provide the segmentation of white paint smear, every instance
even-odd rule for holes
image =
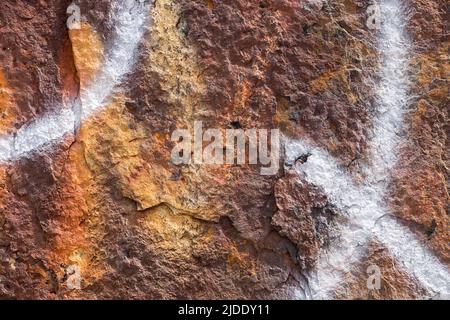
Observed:
[[[320,254],[316,267],[306,275],[308,281],[302,284],[297,293],[299,298],[308,299],[324,299],[331,298],[341,282],[344,274],[358,267],[358,262],[364,257],[369,240],[377,240],[385,246],[403,269],[433,296],[437,294],[444,296],[450,294],[450,275],[446,267],[427,249],[426,244],[420,241],[405,227],[396,222],[385,205],[384,196],[384,190],[377,185],[370,184],[356,185],[350,176],[338,166],[331,156],[324,151],[304,143],[300,148],[304,154],[309,154],[307,162],[297,167],[300,174],[306,181],[323,189],[333,204],[344,213],[349,223],[340,227],[340,239],[329,248],[323,250]],[[299,146],[301,142],[295,141],[294,145]]]
[[[388,181],[391,168],[395,167],[396,159],[396,149],[402,139],[403,123],[403,117],[408,105],[408,95],[411,82],[409,75],[409,64],[412,48],[405,30],[405,12],[398,0],[384,0],[380,5],[380,10],[383,21],[381,27],[378,46],[381,54],[381,67],[379,73],[381,81],[376,85],[377,107],[377,114],[373,121],[373,135],[371,139],[371,147],[369,153],[369,157],[372,161],[370,177],[375,181]]]
[[[107,98],[112,94],[114,89],[131,69],[136,59],[137,49],[146,27],[150,8],[148,4],[121,0],[113,3],[110,15],[114,30],[114,39],[113,44],[98,75],[94,77],[92,84],[88,88],[82,89],[80,95],[81,105],[76,104],[61,107],[59,112],[46,114],[29,124],[25,125],[13,135],[0,137],[0,161],[11,161],[27,155],[32,151],[44,146],[61,140],[65,135],[76,131],[81,122],[103,106]]]
[[[370,165],[365,168],[367,180],[358,186],[347,172],[341,168],[328,153],[303,141],[286,141],[286,156],[288,165],[292,165],[298,156],[309,154],[308,160],[296,168],[301,176],[310,183],[322,188],[334,205],[347,216],[348,223],[340,227],[340,239],[329,248],[321,250],[316,267],[306,275],[307,281],[301,284],[297,291],[297,297],[304,299],[323,299],[332,298],[345,274],[355,268],[366,253],[368,242],[372,239],[380,241],[389,251],[403,269],[432,295],[448,296],[450,292],[450,275],[446,267],[405,227],[401,225],[390,215],[389,208],[385,205],[386,188],[389,182],[391,169],[396,165],[396,151],[398,144],[402,142],[403,117],[408,104],[408,90],[410,83],[408,74],[409,64],[410,45],[404,29],[405,15],[399,2],[395,0],[386,0],[381,3],[380,8],[383,20],[379,41],[379,49],[382,57],[380,72],[381,80],[377,87],[377,99],[378,113],[374,119],[369,155]]]
[[[134,63],[136,54],[136,50],[143,36],[149,15],[149,6],[145,4],[141,4],[136,1],[126,1],[113,4],[112,21],[115,21],[114,25],[115,29],[116,39],[114,46],[106,58],[106,60],[99,74],[88,89],[81,92],[82,110],[82,121],[88,117],[100,107],[102,106],[105,100],[112,92],[115,86],[117,86],[124,75],[130,71]]]

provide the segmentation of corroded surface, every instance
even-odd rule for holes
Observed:
[[[376,47],[377,32],[366,27],[368,1],[245,0],[157,0],[152,7],[135,65],[101,109],[87,119],[73,132],[66,134],[59,143],[33,151],[28,157],[0,165],[0,298],[130,298],[295,298],[294,291],[304,280],[304,273],[314,267],[320,250],[340,239],[336,224],[346,219],[322,190],[304,180],[288,165],[275,176],[261,176],[258,165],[174,165],[170,160],[173,144],[169,137],[176,128],[192,128],[194,120],[201,120],[208,128],[279,128],[287,138],[307,138],[328,151],[340,165],[356,173],[368,159],[368,142],[372,131],[379,53]],[[100,70],[108,51],[114,44],[109,16],[112,1],[78,1],[83,17],[81,30],[66,30],[66,9],[71,1],[4,1],[0,2],[0,134],[15,132],[24,124],[71,101],[78,101]],[[449,258],[449,161],[448,37],[445,33],[446,0],[411,0],[406,3],[413,13],[407,29],[414,43],[412,100],[405,121],[405,141],[398,151],[399,159],[390,187],[388,201],[394,215],[448,266]],[[419,298],[427,293],[406,274],[379,242],[369,245],[366,255],[336,291],[335,298]],[[366,288],[366,268],[375,263],[382,271],[382,290],[373,292]],[[81,289],[67,287],[72,266],[80,269]]]

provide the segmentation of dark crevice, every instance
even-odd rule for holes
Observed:
[[[307,162],[309,157],[313,154],[310,153],[305,154],[301,155],[300,156],[296,158],[294,163],[297,165],[299,165],[303,164]]]

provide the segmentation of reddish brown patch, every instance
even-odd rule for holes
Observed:
[[[60,70],[62,85],[62,92],[64,101],[68,102],[74,99],[78,96],[80,87],[79,79],[75,64],[71,40],[67,39],[64,42],[59,54],[59,63],[58,63]]]

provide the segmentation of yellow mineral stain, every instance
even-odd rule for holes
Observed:
[[[294,122],[289,120],[290,112],[290,107],[288,99],[282,97],[277,100],[277,105],[275,117],[275,125],[286,135],[291,137],[295,137],[295,134],[298,129]]]
[[[195,119],[202,106],[201,100],[206,88],[198,64],[196,51],[183,34],[184,23],[180,16],[180,9],[178,1],[168,0],[161,0],[156,2],[152,14],[151,36],[147,44],[149,55],[147,67],[151,73],[156,73],[160,79],[159,83],[163,91],[162,99],[171,106],[171,111],[178,120],[177,127],[191,129]],[[196,190],[195,185],[202,186],[202,170],[192,173],[189,169],[183,172],[184,180],[177,180],[172,178],[174,174],[173,169],[166,163],[170,161],[170,150],[167,145],[170,140],[168,133],[150,132],[146,141],[146,149],[157,150],[161,153],[162,158],[144,159],[142,154],[131,159],[125,159],[116,166],[116,170],[119,174],[124,196],[136,201],[138,210],[144,210],[158,205],[162,203],[168,203],[174,207],[188,212],[211,211],[211,206],[202,200],[201,194]],[[144,142],[138,139],[137,146]],[[204,214],[198,213],[203,217],[210,214]]]
[[[124,96],[118,96],[101,112],[83,124],[79,134],[79,139],[85,147],[85,159],[88,166],[95,176],[115,175],[118,179],[118,186],[124,196],[135,201],[139,210],[143,210],[157,205],[164,201],[163,189],[159,182],[168,178],[169,173],[160,168],[155,169],[152,164],[142,159],[140,152],[142,144],[148,139],[145,128],[135,121],[125,106],[125,100]],[[158,141],[163,141],[161,136]]]
[[[419,56],[413,61],[413,65],[415,65],[418,70],[418,72],[415,79],[418,86],[423,87],[427,86],[433,82],[439,81],[443,82],[448,81],[450,74],[450,62],[448,58],[449,46],[449,42],[445,42],[436,50]],[[442,92],[442,94],[448,94],[448,87],[444,82],[444,87],[447,89],[446,92]]]
[[[249,273],[253,276],[257,276],[257,264],[255,260],[251,257],[247,251],[240,251],[236,243],[231,243],[227,251],[228,253],[227,264],[229,268],[238,269],[244,272]]]
[[[16,119],[16,108],[12,97],[13,91],[9,88],[7,80],[2,70],[0,68],[0,134],[4,134],[8,132],[9,129],[11,129],[15,119]]]
[[[152,13],[153,19],[153,23],[151,27],[151,38],[149,42],[150,53],[149,57],[148,66],[161,77],[160,84],[165,93],[167,102],[172,104],[181,106],[182,110],[175,108],[174,112],[176,112],[183,123],[179,123],[181,127],[191,126],[193,121],[194,112],[201,107],[200,99],[206,88],[204,81],[202,79],[201,72],[198,66],[196,50],[190,44],[183,34],[184,22],[180,18],[180,7],[176,0],[160,0],[155,3]]]
[[[69,30],[69,35],[72,45],[76,67],[80,81],[81,88],[86,88],[101,66],[103,59],[104,50],[102,41],[96,31],[87,23],[83,22],[80,29],[75,29]]]
[[[115,98],[107,105],[105,109],[84,123],[79,133],[79,139],[83,144],[85,148],[85,159],[90,170],[96,175],[104,173],[106,169],[112,169],[112,166],[116,166],[128,161],[139,155],[139,147],[142,139],[145,138],[145,132],[142,126],[136,125],[125,107],[125,100],[123,95]],[[127,171],[125,164],[120,170]]]
[[[206,219],[218,219],[216,211],[208,202],[202,199],[200,187],[204,187],[204,181],[198,172],[192,173],[186,168],[182,170],[183,179],[174,178],[174,167],[169,165],[171,149],[166,146],[169,136],[163,133],[150,131],[143,123],[136,121],[125,105],[126,98],[122,96],[116,96],[105,109],[84,123],[79,133],[78,140],[84,147],[84,159],[92,175],[100,179],[113,176],[117,187],[125,198],[135,201],[138,212],[166,203],[176,209],[194,216]]]
[[[84,149],[84,159],[90,172],[99,181],[114,177],[114,188],[120,191],[124,198],[134,200],[137,211],[144,211],[160,207],[163,203],[184,214],[204,219],[218,219],[218,212],[202,196],[202,188],[204,187],[203,168],[194,171],[189,168],[175,168],[170,161],[170,133],[152,131],[151,127],[136,119],[125,106],[126,96],[115,96],[103,110],[84,123],[78,135],[78,140]],[[201,98],[205,88],[196,60],[197,54],[184,37],[179,6],[175,1],[162,0],[156,2],[152,15],[151,36],[148,40],[149,59],[145,67],[149,73],[157,73],[163,93],[161,98],[173,108],[173,113],[179,120],[178,127],[187,129],[193,124],[193,120],[200,105]]]
[[[424,99],[420,99],[418,103],[416,112],[414,113],[413,122],[414,126],[420,126],[423,122],[423,117],[427,110],[427,104],[425,100]]]
[[[245,109],[248,101],[252,93],[251,90],[249,82],[246,80],[242,81],[241,81],[240,85],[238,88],[238,92],[237,92],[235,101],[234,106],[234,111],[237,112],[244,112]]]
[[[124,96],[118,96],[101,112],[84,124],[80,130],[79,137],[85,148],[85,159],[88,166],[95,176],[102,176],[113,175],[118,178],[117,183],[124,197],[130,198],[136,202],[137,209],[141,211],[158,205],[163,202],[172,203],[175,207],[178,201],[177,194],[181,191],[170,180],[172,173],[162,165],[142,158],[141,149],[144,143],[152,142],[152,150],[163,150],[163,145],[168,137],[157,133],[152,137],[147,137],[147,133],[143,125],[136,122],[125,106],[125,100]]]
[[[5,182],[7,178],[7,167],[2,165],[0,165],[0,225],[3,226],[4,224],[6,208],[7,208],[7,201],[10,195],[7,189],[6,183]],[[3,242],[3,237],[5,236],[4,232],[0,232],[0,241]]]
[[[146,211],[145,212],[145,219],[143,222],[144,226],[148,229],[158,247],[164,250],[176,251],[177,256],[186,258],[191,256],[192,248],[199,239],[208,236],[208,227],[200,221],[187,215],[180,214],[165,204],[162,204]]]
[[[351,89],[350,82],[350,72],[355,71],[359,72],[361,71],[357,68],[345,66],[335,71],[327,71],[319,76],[319,77],[310,82],[310,87],[313,93],[323,92],[332,90],[341,92],[342,90],[350,104],[354,104],[358,101],[358,97],[356,93]]]
[[[341,4],[343,5],[346,12],[350,14],[348,15],[356,15],[360,9],[356,3],[354,1],[350,0],[343,0]],[[356,21],[356,18],[355,19]]]
[[[213,0],[204,0],[205,3],[209,10],[210,8],[210,10],[214,9],[214,4]]]

